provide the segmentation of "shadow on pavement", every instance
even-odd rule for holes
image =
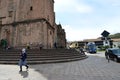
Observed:
[[[94,77],[94,80],[96,80],[96,78],[100,80],[103,80],[103,76],[104,78],[104,80],[111,80],[108,78],[114,77],[117,79],[115,75],[117,74],[115,73],[119,74],[118,69],[119,69],[119,65],[112,61],[111,60],[108,64],[108,60],[106,60],[104,53],[100,53],[92,54],[87,53],[88,58],[83,60],[71,62],[61,63],[45,64],[36,65],[32,65],[31,68],[32,68],[37,72],[38,72],[48,80],[93,80]],[[112,75],[111,77],[112,74],[113,76]]]
[[[27,78],[29,74],[28,75],[28,71],[23,71],[18,73],[22,75],[20,76],[23,76],[23,78]]]

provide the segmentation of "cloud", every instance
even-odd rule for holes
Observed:
[[[58,12],[65,12],[69,10],[71,7],[72,9],[72,5],[73,7],[75,3],[74,0],[56,0],[55,3],[55,11]]]
[[[55,9],[57,17],[56,18],[64,25],[62,25],[65,30],[67,39],[69,41],[81,40],[86,39],[96,38],[101,37],[101,33],[105,30],[106,30],[112,34],[119,32],[120,32],[120,28],[119,30],[120,24],[120,9],[119,11],[120,0],[88,0],[55,0]],[[90,2],[87,2],[88,1]]]
[[[66,33],[66,37],[68,41],[73,41],[86,39],[93,38],[97,38],[101,36],[102,31],[98,31],[96,28],[92,29],[91,28],[87,29],[83,28],[83,29],[78,28],[80,29],[75,29],[75,28],[69,25],[66,25],[62,27],[64,28]]]
[[[111,20],[111,22],[109,25],[107,24],[102,25],[104,24],[99,25],[99,27],[97,27],[95,26],[94,28],[88,27],[89,28],[84,28],[78,27],[80,28],[75,28],[71,25],[63,25],[63,29],[64,28],[66,33],[66,37],[68,41],[75,41],[78,40],[76,41],[87,39],[95,39],[99,37],[101,37],[101,33],[105,30],[107,30],[107,31],[111,33],[109,34],[115,34],[113,33],[119,32],[119,26],[117,27],[113,27],[116,25],[114,24],[119,25],[120,25],[119,22],[114,23],[113,21],[113,24]]]
[[[108,2],[115,6],[120,6],[120,0],[107,0]]]
[[[120,6],[120,0],[91,0],[98,3],[102,5],[109,6],[107,5],[114,6]]]
[[[74,41],[78,40],[76,41],[87,39],[95,39],[99,37],[101,37],[101,33],[105,30],[107,30],[107,31],[111,33],[109,34],[113,34],[119,32],[120,32],[119,28],[120,26],[120,22],[119,24],[120,19],[118,16],[117,18],[115,17],[113,18],[108,19],[105,23],[99,23],[98,25],[92,24],[90,24],[86,25],[88,24],[81,26],[82,25],[78,26],[80,25],[76,26],[78,25],[73,25],[67,24],[69,25],[63,25],[63,29],[64,28],[66,33],[66,37],[68,41]],[[90,23],[92,23],[91,20]]]
[[[93,12],[93,8],[91,6],[83,4],[79,5],[78,6],[77,4],[76,9],[79,13],[89,13]]]
[[[110,19],[109,20],[104,27],[112,33],[116,33],[120,32],[119,27],[120,29],[120,21],[119,23],[120,19],[120,16],[115,16],[117,17],[114,17]]]
[[[92,6],[91,6],[79,1],[78,3],[78,0],[56,0],[55,3],[55,11],[58,12],[73,12],[86,13],[92,12],[93,10]]]

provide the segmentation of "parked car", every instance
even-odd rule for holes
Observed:
[[[120,61],[120,49],[118,48],[110,48],[105,51],[105,56],[107,60],[108,58],[117,62]]]

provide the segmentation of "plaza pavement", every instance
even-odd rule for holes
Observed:
[[[30,67],[28,71],[27,72],[24,66],[23,68],[23,72],[19,73],[19,66],[15,65],[0,65],[0,80],[120,80],[120,63],[117,63],[113,61],[111,61],[108,63],[104,56],[104,53],[98,53],[96,54],[86,54],[89,56],[88,58],[83,60],[70,62],[60,63],[44,64],[34,65],[30,65]]]

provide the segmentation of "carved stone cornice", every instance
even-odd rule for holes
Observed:
[[[8,26],[12,25],[14,27],[20,24],[28,24],[38,22],[46,22],[50,27],[50,28],[54,29],[54,27],[44,18],[39,18],[41,19],[37,19],[29,20],[19,21],[7,24],[3,24],[0,26],[4,27],[2,26]]]

